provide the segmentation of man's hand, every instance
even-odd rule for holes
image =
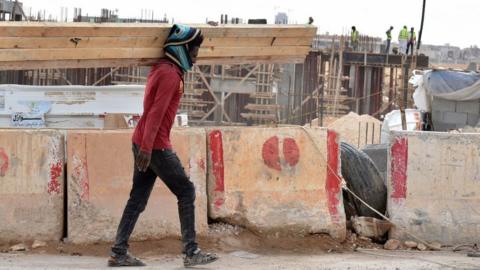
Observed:
[[[136,160],[136,165],[139,171],[144,172],[146,171],[150,163],[151,159],[151,153],[150,153],[140,150],[137,155]]]

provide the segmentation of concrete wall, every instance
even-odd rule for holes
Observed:
[[[0,242],[31,240],[61,240],[63,232],[64,170],[64,138],[60,132],[49,130],[0,130]]]
[[[457,134],[418,132],[394,132],[391,137],[388,166],[388,211],[393,221],[423,239],[430,241],[439,241],[445,244],[479,243],[480,237],[480,134]],[[403,239],[408,238],[400,229],[392,229],[390,237]]]
[[[208,178],[209,217],[245,226],[261,233],[281,232],[299,234],[326,232],[338,239],[344,239],[346,231],[344,208],[340,183],[339,138],[337,133],[326,129],[314,128],[223,128],[207,131],[209,159]]]
[[[67,138],[68,162],[68,239],[74,242],[79,243],[102,241],[112,241],[130,192],[133,172],[133,157],[131,149],[131,131],[69,131]],[[172,132],[172,141],[175,150],[196,188],[196,209],[197,231],[200,235],[207,233],[206,162],[206,141],[204,129],[177,129]],[[178,212],[176,197],[167,189],[161,180],[158,178],[145,211],[141,216],[133,234],[133,239],[156,239],[170,235],[180,235]]]
[[[480,119],[480,100],[466,101],[454,101],[443,99],[437,97],[433,97],[432,106],[432,118],[435,131],[447,131],[455,129],[462,128],[466,126],[470,126],[475,127]]]

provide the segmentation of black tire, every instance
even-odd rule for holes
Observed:
[[[341,145],[341,167],[342,175],[346,182],[348,188],[375,209],[384,215],[386,208],[387,190],[382,177],[375,165],[368,155],[348,143],[342,142]],[[348,220],[352,215],[380,218],[377,214],[347,192],[344,192],[344,204],[346,207],[346,213]]]

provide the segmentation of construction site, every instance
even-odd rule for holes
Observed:
[[[480,269],[480,171],[480,51],[477,46],[461,49],[447,45],[444,53],[438,46],[422,45],[426,0],[419,0],[421,21],[418,32],[406,33],[413,53],[404,52],[397,28],[388,38],[348,30],[338,34],[321,33],[311,16],[306,24],[290,23],[286,13],[277,13],[274,25],[266,19],[248,19],[218,14],[218,20],[207,19],[204,24],[189,24],[185,29],[196,29],[203,37],[195,62],[191,58],[191,43],[185,43],[192,69],[184,69],[181,61],[171,60],[170,42],[181,22],[147,8],[139,17],[122,17],[117,9],[100,9],[99,17],[87,14],[80,8],[73,8],[73,17],[63,6],[59,17],[49,16],[45,11],[31,12],[20,1],[0,0],[0,269],[107,269],[118,241],[126,203],[133,200],[132,177],[142,172],[138,164],[143,147],[132,154],[132,138],[143,126],[147,118],[147,109],[154,70],[165,60],[182,72],[179,90],[180,98],[167,135],[178,164],[174,171],[180,170],[194,186],[194,233],[201,249],[218,255],[218,260],[197,269]],[[137,269],[183,269],[190,254],[186,249],[181,197],[160,177],[145,195],[149,205],[136,211],[141,214],[131,236],[128,250],[148,265]],[[166,149],[153,147],[145,167],[157,177],[155,154]],[[155,101],[165,99],[167,94],[156,94]],[[153,134],[157,141],[162,128]]]

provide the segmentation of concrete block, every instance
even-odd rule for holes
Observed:
[[[476,100],[472,101],[457,101],[456,108],[456,112],[461,112],[465,113],[478,115],[480,112],[480,104],[479,100]]]
[[[340,165],[339,136],[333,131],[320,128],[302,128],[227,128],[208,130],[208,182],[209,216],[214,219],[225,220],[234,224],[245,226],[252,230],[266,234],[275,233],[303,235],[311,233],[328,233],[338,239],[345,239],[346,225],[340,179]]]
[[[75,243],[86,243],[106,241],[113,241],[122,213],[128,199],[132,183],[133,167],[133,159],[131,139],[131,131],[69,131],[67,136],[68,170],[68,239]],[[207,217],[206,176],[206,144],[205,131],[201,129],[187,128],[189,129],[173,129],[171,137],[174,148],[196,189],[196,228],[199,235],[206,234],[208,230]],[[180,235],[178,211],[176,198],[158,177],[146,209],[140,217],[132,236],[133,240],[157,239],[167,236],[175,236]]]
[[[369,115],[358,115],[354,112],[350,112],[350,113],[344,116],[329,124],[328,127],[338,133],[343,141],[355,146],[360,149],[369,144],[375,144],[380,143],[380,139],[381,129],[382,122],[375,118]]]
[[[387,208],[391,219],[397,224],[420,238],[430,242],[434,241],[451,245],[480,242],[480,184],[480,134],[462,134],[423,132],[393,132],[391,136],[390,151],[389,150],[388,196]],[[396,239],[408,240],[410,238],[400,229],[392,228],[390,236]]]
[[[474,127],[477,126],[478,122],[479,122],[480,116],[477,114],[473,114],[469,113],[467,117],[467,125],[470,126]]]
[[[15,130],[0,130],[0,243],[11,241],[31,241],[35,240],[52,241],[57,241],[61,240],[63,233],[64,207],[64,137],[60,132],[51,130]]]
[[[466,113],[448,112],[444,112],[443,117],[443,122],[449,124],[453,124],[463,126],[467,124],[467,115]]]
[[[441,111],[445,112],[446,111],[455,112],[456,108],[456,101],[453,101],[440,98],[436,97],[433,97],[432,104],[432,109],[435,111]]]
[[[455,124],[449,124],[439,121],[434,121],[433,124],[434,130],[439,132],[443,132],[457,129],[457,125]]]
[[[442,122],[443,120],[443,116],[444,112],[439,110],[434,110],[432,113],[432,121],[437,121]]]

